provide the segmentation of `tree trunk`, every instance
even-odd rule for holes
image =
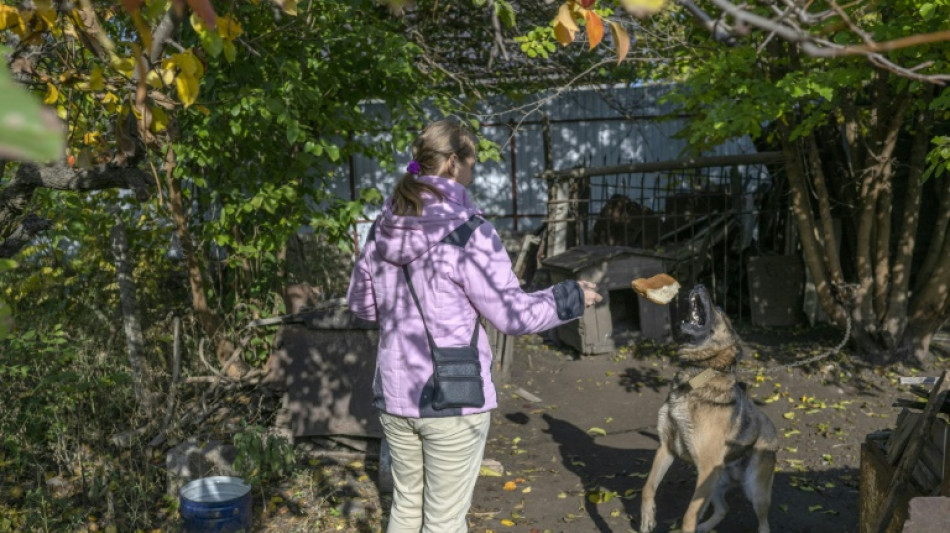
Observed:
[[[900,232],[897,240],[898,244],[891,274],[889,302],[882,323],[882,330],[885,335],[896,340],[907,334],[906,328],[908,320],[907,315],[909,304],[910,276],[920,216],[922,191],[920,179],[924,169],[925,160],[930,143],[932,115],[924,108],[916,114],[916,135],[911,149],[906,191]]]
[[[899,134],[904,122],[904,116],[910,104],[910,94],[902,98],[891,110],[890,120],[884,120],[885,113],[883,107],[876,110],[875,124],[877,132],[874,149],[869,150],[864,163],[860,197],[862,202],[858,214],[856,248],[856,260],[858,283],[856,303],[853,315],[857,329],[864,330],[870,337],[877,337],[879,333],[880,310],[875,305],[875,297],[878,291],[877,275],[880,269],[878,263],[881,258],[878,252],[883,244],[889,242],[883,233],[890,231],[890,224],[882,225],[878,216],[879,202],[886,200],[888,181],[892,176],[893,156]],[[886,252],[883,261],[888,261]],[[883,278],[879,283],[887,283]]]
[[[781,125],[782,149],[785,157],[786,169],[792,201],[792,211],[799,231],[805,263],[812,275],[820,304],[825,313],[841,327],[845,326],[845,316],[841,307],[836,304],[829,282],[824,257],[824,250],[818,241],[815,229],[815,218],[808,193],[806,172],[803,166],[798,148],[790,139],[790,128],[786,125]]]
[[[223,319],[211,310],[208,304],[203,275],[194,245],[188,227],[187,220],[184,210],[182,196],[179,182],[173,176],[173,171],[176,165],[176,161],[173,149],[170,145],[166,153],[166,160],[164,169],[166,173],[166,185],[169,205],[187,267],[189,283],[192,297],[192,306],[205,335],[209,337],[215,345],[216,356],[219,363],[223,364],[228,361],[235,348],[233,344],[224,337],[222,329]],[[233,372],[235,376],[240,374],[240,369],[234,365],[230,366],[229,373]]]
[[[111,232],[111,241],[116,270],[120,300],[120,308],[123,321],[126,344],[133,380],[133,388],[140,407],[146,415],[151,414],[151,402],[147,392],[145,369],[142,352],[144,341],[140,323],[138,317],[136,289],[133,274],[133,268],[129,250],[124,222],[116,214],[115,224]]]

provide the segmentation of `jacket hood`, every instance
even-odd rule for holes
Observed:
[[[474,206],[464,186],[452,180],[436,176],[418,176],[416,180],[432,185],[443,194],[443,201],[428,193],[423,194],[423,211],[421,216],[401,216],[393,213],[392,198],[387,199],[377,223],[375,236],[377,249],[384,260],[398,266],[408,264],[426,252],[474,215],[482,213]]]

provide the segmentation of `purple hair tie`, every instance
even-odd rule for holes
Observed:
[[[414,175],[419,175],[421,171],[421,168],[419,164],[416,160],[411,160],[408,164],[406,168],[407,172]]]

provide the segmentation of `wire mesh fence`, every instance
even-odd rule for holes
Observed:
[[[716,302],[735,318],[748,318],[750,314],[747,259],[756,256],[780,256],[792,253],[794,247],[785,198],[784,175],[780,164],[743,164],[666,169],[662,171],[602,173],[595,169],[549,176],[549,193],[547,225],[549,234],[561,232],[567,248],[580,245],[625,246],[643,250],[664,258],[667,269],[676,275],[685,288],[701,282],[710,289]]]

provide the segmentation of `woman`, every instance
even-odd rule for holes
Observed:
[[[535,293],[523,293],[497,232],[472,203],[465,188],[472,183],[477,146],[475,136],[458,122],[443,120],[430,124],[412,144],[413,159],[375,222],[352,274],[348,295],[349,307],[358,317],[379,322],[379,343],[373,396],[391,452],[394,490],[388,533],[419,532],[450,533],[467,531],[466,519],[489,428],[489,411],[498,405],[492,380],[490,344],[478,321],[480,315],[505,334],[520,335],[540,332],[581,317],[584,308],[601,300],[594,284],[569,280]],[[452,353],[461,353],[471,346],[473,380],[480,380],[461,402],[446,407],[439,402],[452,391],[442,391],[446,380],[434,380],[435,356],[447,345]]]

